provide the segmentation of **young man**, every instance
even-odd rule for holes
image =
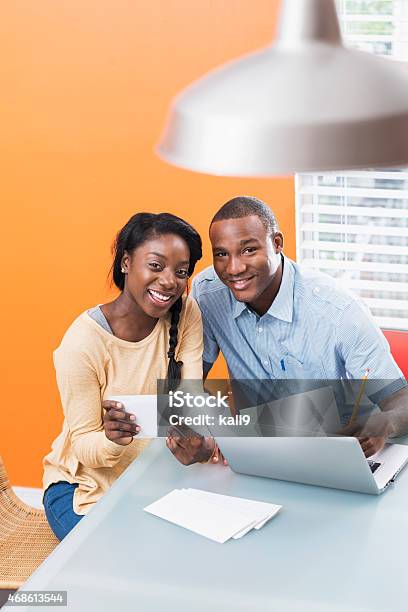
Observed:
[[[362,379],[366,370],[370,369],[371,399],[383,411],[369,420],[358,436],[367,457],[382,449],[387,436],[408,433],[408,385],[390,353],[388,342],[361,301],[339,286],[333,278],[320,273],[307,271],[283,255],[284,240],[272,211],[266,204],[254,197],[236,197],[225,204],[215,215],[210,226],[210,237],[213,253],[213,265],[199,274],[193,282],[193,293],[202,311],[204,330],[204,371],[206,377],[221,350],[226,360],[230,377],[236,379]],[[203,446],[211,450],[210,440],[197,437],[184,441],[174,432],[167,445],[182,463],[192,463],[203,457]]]

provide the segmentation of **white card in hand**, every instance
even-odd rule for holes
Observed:
[[[124,405],[126,412],[136,415],[136,423],[140,426],[141,430],[137,435],[137,439],[157,437],[158,433],[157,418],[157,395],[112,395],[103,399],[111,400],[120,402]]]
[[[174,490],[162,498],[144,508],[145,511],[222,544],[235,534],[243,530],[250,522],[247,515],[239,513],[205,501],[180,490]]]

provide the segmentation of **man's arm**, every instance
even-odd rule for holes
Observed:
[[[382,400],[378,405],[387,417],[392,431],[392,436],[402,436],[408,434],[408,384],[407,386],[394,393],[390,396]]]
[[[166,442],[167,446],[180,463],[184,465],[188,465],[199,462],[205,462],[210,460],[215,464],[222,458],[219,452],[215,452],[215,442],[213,438],[196,434],[193,430],[189,428],[188,434],[184,436],[174,428],[170,428]],[[202,311],[203,334],[204,344],[203,367],[203,381],[205,381],[219,353],[219,349],[218,344],[208,323]],[[192,286],[192,296],[197,302],[201,310],[199,293],[195,279]]]
[[[408,385],[377,403],[382,412],[372,414],[363,425],[356,424],[350,427],[346,427],[344,433],[351,435],[356,435],[360,442],[365,455],[368,457],[381,450],[389,437],[401,436],[408,434]]]
[[[210,437],[205,437],[195,433],[190,429],[186,427],[186,436],[181,435],[180,428],[176,429],[170,426],[166,440],[166,445],[180,463],[187,466],[198,462],[203,463],[210,462],[217,463],[220,458],[219,453],[217,452],[215,440]]]
[[[195,432],[190,428],[184,426],[181,428],[169,428],[166,442],[167,446],[181,464],[186,465],[190,465],[194,463],[200,462],[204,463],[208,461],[216,463],[222,459],[225,465],[226,461],[216,447],[215,440],[211,437],[205,437]],[[203,362],[203,382],[205,380],[214,363]],[[185,436],[181,435],[184,430]]]
[[[355,379],[361,379],[365,370],[369,368],[370,372],[365,389],[367,396],[381,409],[381,413],[371,414],[364,424],[350,434],[357,436],[367,457],[382,449],[388,437],[408,434],[408,385],[401,371],[392,356],[388,342],[366,307],[356,300],[344,310],[342,321],[338,331],[339,340],[336,349],[343,358],[347,372]]]

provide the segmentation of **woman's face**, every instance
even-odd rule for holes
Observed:
[[[127,272],[126,277],[124,291],[144,313],[153,318],[158,318],[164,315],[183,293],[187,285],[190,254],[189,248],[184,239],[175,234],[165,234],[151,238],[138,247],[130,254],[126,253],[122,260],[122,267]]]

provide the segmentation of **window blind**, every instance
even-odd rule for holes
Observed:
[[[408,169],[390,170],[383,171],[351,171],[340,173],[300,174],[295,177],[296,201],[297,261],[306,267],[323,271],[339,279],[365,301],[379,325],[384,328],[408,330]],[[338,10],[344,38],[347,44],[368,51],[402,60],[408,60],[408,0],[338,0]]]

